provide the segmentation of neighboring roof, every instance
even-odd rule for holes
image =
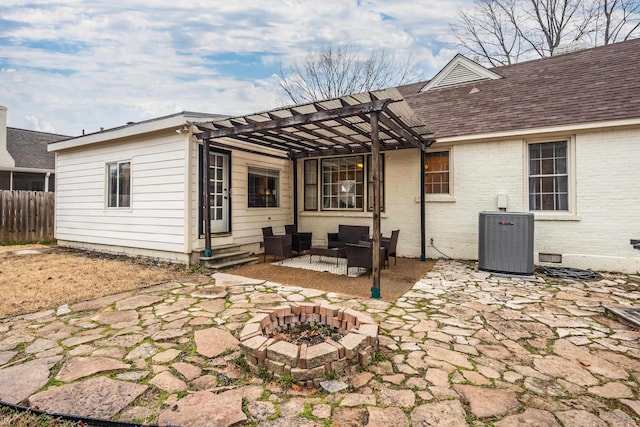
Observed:
[[[55,142],[48,147],[49,151],[56,151],[64,149],[73,148],[116,139],[123,138],[173,127],[179,127],[184,125],[189,121],[194,121],[210,119],[217,119],[229,117],[225,115],[185,111],[138,122],[129,122],[125,125],[108,129]]]
[[[445,67],[420,90],[424,91],[467,83],[483,80],[492,80],[499,79],[502,77],[458,53]]]
[[[7,127],[7,150],[11,155],[15,162],[15,167],[41,169],[49,169],[53,170],[55,166],[55,154],[47,151],[47,145],[52,142],[58,141],[69,138],[69,136],[35,131],[15,128]]]
[[[437,138],[522,130],[546,127],[640,118],[640,38],[610,45],[512,65],[492,68],[503,79],[479,81],[462,85],[419,92],[427,82],[415,83],[398,88],[411,108],[433,131]]]
[[[194,123],[200,132],[193,132],[200,139],[214,139],[218,145],[230,143],[252,144],[273,150],[289,158],[315,157],[326,155],[358,153],[370,152],[372,135],[371,114],[378,112],[378,133],[381,150],[388,150],[406,148],[419,148],[424,149],[433,142],[432,133],[414,114],[395,88],[357,94],[290,107],[285,107],[265,112],[202,123]]]

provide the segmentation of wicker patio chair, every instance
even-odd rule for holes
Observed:
[[[370,277],[373,265],[372,258],[372,251],[371,244],[367,244],[363,242],[365,244],[346,244],[347,252],[347,266],[346,273],[348,276],[349,269],[354,267],[365,268],[369,277]],[[380,268],[384,268],[384,248],[380,248]]]
[[[394,257],[394,265],[398,266],[397,265],[397,259],[396,248],[400,230],[393,230],[390,238],[384,238],[381,240],[381,244],[385,249],[385,264],[388,269],[390,264],[389,257],[392,256]]]
[[[290,224],[292,225],[285,225],[285,233],[292,236],[292,249],[299,255],[305,251],[310,249],[312,244],[312,233],[308,232],[298,232],[296,225]]]
[[[290,258],[292,254],[292,236],[287,234],[283,235],[273,235],[272,227],[262,227],[264,249],[263,258],[263,262],[266,262],[266,256],[271,255],[275,257],[280,256],[282,261],[286,258]]]

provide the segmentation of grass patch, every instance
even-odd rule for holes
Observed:
[[[269,383],[273,381],[274,377],[274,375],[265,368],[261,367],[258,372],[257,374],[258,378],[262,380],[265,383]]]
[[[81,425],[80,423],[66,421],[47,415],[36,415],[31,412],[20,412],[9,408],[4,407],[0,409],[0,427],[77,427]]]
[[[231,360],[232,364],[233,363],[240,368],[241,368],[244,373],[250,373],[251,371],[250,367],[243,353],[242,353],[237,357]]]
[[[303,412],[302,411],[301,416],[305,418],[313,421],[317,421],[317,417],[313,416],[312,414],[313,408],[311,404],[312,403],[305,403],[305,408]]]
[[[334,370],[330,370],[326,372],[326,378],[330,380],[336,380],[340,378],[340,375]]]
[[[44,387],[41,388],[41,390],[45,390],[51,387],[55,387],[64,385],[65,383],[52,377],[47,381],[47,382]]]
[[[372,358],[374,362],[379,362],[388,361],[389,359],[387,356],[380,352],[376,352]]]
[[[222,352],[219,356],[220,357],[224,357],[228,356],[234,352],[234,350],[232,349],[226,349],[226,350]]]
[[[280,408],[276,406],[276,411],[275,413],[268,416],[266,418],[267,421],[273,421],[279,418],[281,413],[281,412]]]
[[[282,387],[286,389],[291,388],[294,382],[294,378],[290,375],[283,375],[279,378],[279,382]]]

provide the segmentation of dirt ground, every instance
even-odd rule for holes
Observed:
[[[208,281],[209,277],[195,272],[183,266],[155,262],[147,259],[136,259],[120,256],[111,256],[62,248],[55,245],[18,245],[0,247],[0,319],[15,315],[29,313],[130,290],[141,288],[168,281],[184,279]]]
[[[239,268],[228,272],[247,277],[266,280],[290,286],[298,286],[351,295],[364,298],[371,298],[372,279],[365,274],[358,277],[350,277],[346,276],[275,265],[271,265],[268,258],[266,263],[262,263]],[[396,266],[392,257],[390,268],[381,270],[380,286],[382,299],[386,301],[395,301],[408,290],[432,268],[434,262],[430,260],[423,262],[417,259],[398,258]]]
[[[172,280],[183,280],[208,282],[209,276],[184,266],[162,263],[142,258],[137,259],[62,248],[55,245],[18,245],[0,247],[0,318],[40,311],[121,292],[137,289]],[[227,271],[228,273],[276,282],[286,285],[306,287],[367,298],[371,296],[371,279],[364,275],[356,278],[273,265],[268,262]],[[383,300],[394,301],[409,289],[430,270],[432,263],[411,259],[398,258],[398,265],[381,271],[381,296]]]

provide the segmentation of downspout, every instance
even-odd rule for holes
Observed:
[[[293,222],[296,231],[298,228],[298,176],[297,165],[298,163],[296,158],[292,158],[293,165],[292,169],[293,179]]]
[[[421,239],[421,260],[422,262],[426,261],[426,217],[425,194],[424,190],[425,186],[425,178],[424,167],[426,159],[425,151],[421,149],[420,152],[420,213]]]
[[[204,223],[205,245],[204,257],[212,257],[211,242],[210,206],[210,190],[209,169],[210,167],[209,162],[210,142],[209,138],[204,138],[203,143],[202,179],[203,181],[203,217]]]

